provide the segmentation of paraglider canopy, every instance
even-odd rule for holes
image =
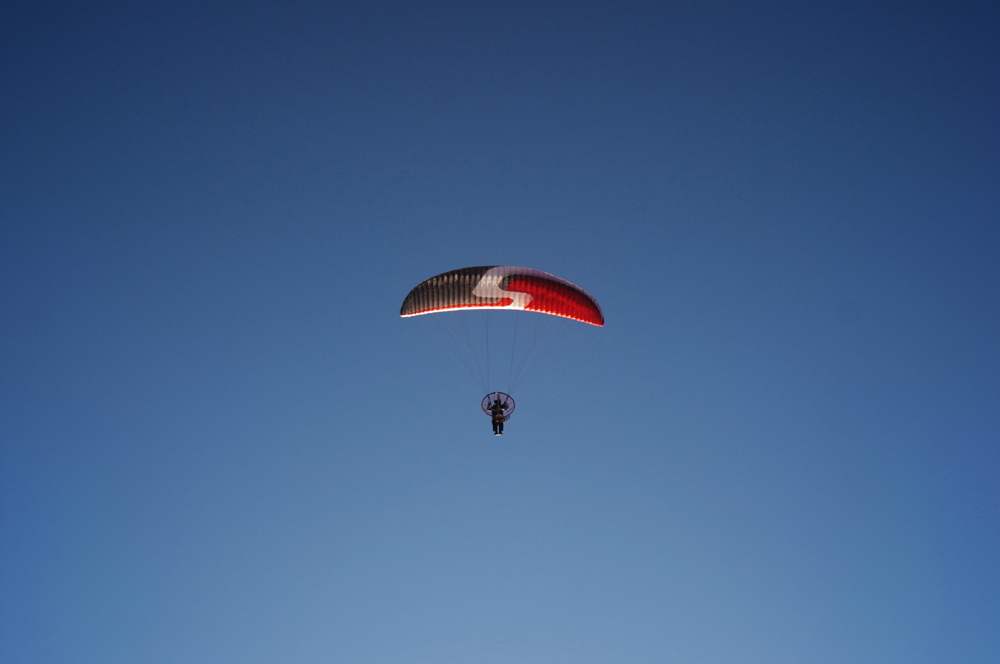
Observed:
[[[502,392],[492,392],[484,397],[481,403],[482,410],[488,415],[492,417],[493,415],[491,408],[499,399],[504,417],[504,421],[508,421],[515,408],[515,403],[511,396]]]
[[[557,276],[535,269],[510,266],[483,266],[464,268],[444,273],[426,280],[410,291],[399,312],[402,317],[468,309],[490,309],[531,311],[579,321],[597,326],[604,326],[604,317],[598,302],[583,289]]]

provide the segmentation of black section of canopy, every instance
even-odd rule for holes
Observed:
[[[458,269],[438,275],[426,280],[411,290],[403,302],[400,312],[401,316],[411,315],[415,313],[452,307],[488,304],[496,304],[501,298],[481,298],[473,295],[473,290],[484,274],[495,266],[480,266]]]

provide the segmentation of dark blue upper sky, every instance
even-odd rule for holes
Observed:
[[[77,3],[7,2],[0,23],[0,660],[14,662],[688,662],[692,663],[993,662],[1000,660],[1000,190],[1000,13],[995,3],[592,2],[588,3]],[[607,327],[571,329],[531,367],[504,438],[494,439],[463,368],[397,312],[405,294],[422,279],[460,266],[520,264],[555,273],[588,289],[603,305]]]

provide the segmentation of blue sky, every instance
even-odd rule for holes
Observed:
[[[1000,386],[998,10],[989,3],[387,3],[174,3],[160,7],[90,3],[7,3],[0,35],[0,659],[15,662],[934,662],[995,662],[1000,654]],[[397,313],[404,295],[422,279],[460,266],[520,264],[555,273],[587,289],[603,304],[607,326],[570,330],[528,370],[504,438],[495,440],[464,368]]]

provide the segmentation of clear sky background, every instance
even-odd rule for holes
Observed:
[[[0,23],[0,653],[3,662],[698,663],[991,663],[1000,661],[1000,117],[1000,12],[995,2],[582,2],[566,3],[6,2]],[[526,377],[505,437],[496,439],[460,369],[397,312],[404,296],[419,281],[452,268],[495,264],[525,265],[557,274],[589,290],[603,304],[607,327],[573,329]]]

